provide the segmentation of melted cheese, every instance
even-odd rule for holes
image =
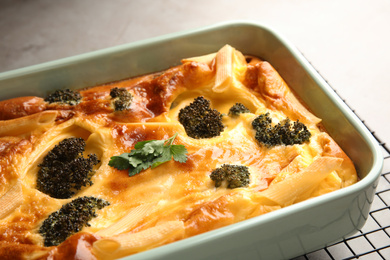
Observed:
[[[351,185],[357,181],[357,175],[352,162],[327,133],[320,130],[319,125],[321,120],[312,114],[298,100],[270,64],[254,57],[247,63],[244,56],[232,47],[226,46],[217,53],[183,60],[183,64],[158,74],[154,74],[81,90],[82,102],[74,107],[51,104],[47,104],[39,98],[28,97],[34,107],[26,109],[26,98],[0,102],[1,127],[0,134],[0,201],[8,201],[15,189],[19,199],[0,214],[0,256],[26,256],[40,258],[52,256],[89,259],[110,257],[115,258],[145,250],[276,210],[289,204],[298,202]],[[44,156],[63,139],[76,136],[86,140],[86,153],[96,153],[100,162],[92,179],[93,185],[82,189],[71,199],[55,199],[36,190],[36,176]],[[99,210],[98,216],[90,221],[90,226],[68,239],[58,247],[46,248],[37,230],[46,217],[74,198],[81,196],[95,196],[109,201],[111,205]],[[138,141],[167,139],[175,133],[179,134],[174,143],[185,145],[188,151],[187,163],[171,161],[153,169],[147,169],[131,178],[125,170],[117,170],[107,165],[111,156],[129,152]],[[203,96],[211,101],[211,106],[226,115],[233,104],[240,102],[250,109],[251,113],[242,114],[235,118],[223,117],[225,128],[221,135],[210,139],[194,139],[188,136],[178,120],[178,112],[199,96]],[[256,116],[268,111],[276,123],[288,117],[305,123],[312,135],[310,141],[301,145],[264,147],[255,140],[251,123]],[[222,187],[216,188],[209,176],[212,170],[225,163],[249,166],[250,182],[248,187],[233,189]],[[115,113],[108,94],[113,87],[124,87],[133,94],[134,100],[129,110]],[[305,172],[320,159],[333,165],[315,182],[306,177]],[[286,182],[293,182],[294,197],[286,198]],[[3,111],[11,101],[15,113]],[[131,242],[134,237],[140,242]]]

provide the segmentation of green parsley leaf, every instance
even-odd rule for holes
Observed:
[[[120,170],[123,170],[129,168],[130,166],[128,154],[122,154],[118,156],[115,156],[111,157],[110,161],[109,161],[108,165],[116,168]]]
[[[187,154],[186,156],[187,151],[184,145],[175,145],[170,147],[172,148],[170,149],[174,160],[183,163],[185,163],[187,159]]]
[[[129,176],[133,176],[150,167],[153,169],[154,168],[172,159],[181,163],[185,163],[187,159],[187,150],[184,145],[174,145],[172,144],[174,140],[178,134],[177,133],[166,140],[151,140],[139,142],[135,144],[134,149],[129,152],[131,153],[124,153],[120,155],[111,157],[109,162],[109,166],[113,167],[120,170],[129,169]]]
[[[172,154],[170,148],[171,147],[165,147],[164,146],[163,151],[160,156],[155,158],[152,162],[151,168],[154,168],[162,164],[163,163],[168,161],[172,159]]]
[[[138,156],[130,156],[132,157],[128,157],[129,166],[130,164],[132,167],[136,167],[141,164],[142,164],[142,159],[137,157]],[[126,169],[130,167],[130,166],[126,168],[124,169]]]

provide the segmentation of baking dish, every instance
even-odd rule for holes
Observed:
[[[181,58],[196,56],[214,52],[226,44],[231,45],[245,54],[255,55],[269,61],[286,81],[317,116],[323,119],[323,125],[354,162],[361,179],[358,183],[344,189],[312,199],[251,219],[125,258],[124,259],[213,259],[219,258],[230,259],[288,259],[321,248],[355,232],[362,227],[366,219],[374,196],[376,184],[381,172],[383,160],[379,146],[366,128],[301,54],[286,40],[270,28],[257,23],[245,21],[234,21],[208,27],[159,37],[37,65],[0,74],[0,100],[20,96],[32,95],[45,96],[48,91],[60,88],[82,88],[158,71],[177,65]]]

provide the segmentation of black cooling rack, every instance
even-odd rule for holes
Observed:
[[[351,109],[359,118],[378,142],[382,148],[384,160],[384,164],[369,215],[363,228],[354,235],[324,248],[301,256],[293,259],[294,260],[335,260],[344,259],[342,260],[353,259],[376,260],[390,259],[390,152],[385,143],[380,141],[375,132],[370,129],[351,107],[347,103],[343,98],[344,103],[351,108]]]
[[[305,259],[314,260],[326,260],[330,259],[334,260],[343,259],[364,259],[375,260],[390,259],[390,152],[384,143],[381,142],[376,138],[382,147],[384,159],[384,168],[383,168],[375,195],[373,203],[366,222],[362,229],[356,234],[320,250],[295,258],[293,260],[301,260]],[[370,132],[375,136],[374,132]]]

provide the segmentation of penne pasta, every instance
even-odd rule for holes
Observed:
[[[300,196],[313,189],[324,179],[332,172],[342,165],[343,159],[330,157],[320,157],[315,160],[308,167],[297,173],[290,176],[284,180],[273,185],[270,185],[268,189],[258,194],[260,195],[258,196],[266,198],[274,202],[283,207],[287,206],[292,204],[298,200]]]
[[[181,60],[182,63],[195,62],[203,63],[208,65],[211,66],[214,60],[217,53],[213,53],[205,55],[195,57],[187,58]]]
[[[99,230],[99,231],[95,233],[100,236],[112,236],[120,234],[128,231],[134,228],[138,222],[139,222],[148,215],[154,212],[153,208],[157,205],[154,203],[145,203],[132,209],[131,211],[118,221],[115,223],[104,229]]]
[[[41,129],[47,127],[51,126],[54,122],[58,114],[58,111],[46,111],[35,114],[24,117],[13,119],[5,121],[0,121],[0,136],[15,136],[20,135]]]
[[[223,92],[223,91],[230,82],[232,80],[233,74],[232,69],[233,71],[232,65],[233,67],[233,54],[234,50],[231,46],[227,45],[225,45],[217,54],[215,59],[216,61],[216,74],[215,83],[213,88],[214,92]]]
[[[97,256],[104,259],[114,259],[145,250],[145,249],[169,243],[184,237],[184,225],[182,221],[168,221],[154,227],[135,233],[126,233],[108,238],[104,238],[97,241],[93,244],[94,251]]]
[[[246,68],[246,64],[245,57],[241,53],[237,51],[232,47],[226,44],[217,54],[215,58],[216,66],[216,72],[215,81],[214,85],[212,89],[215,93],[221,93],[225,91],[230,87],[235,86],[236,82],[236,78],[242,76],[243,72]]]
[[[18,181],[17,183],[12,186],[11,187],[0,199],[0,219],[2,219],[6,217],[11,213],[23,203],[23,197],[22,184]]]

